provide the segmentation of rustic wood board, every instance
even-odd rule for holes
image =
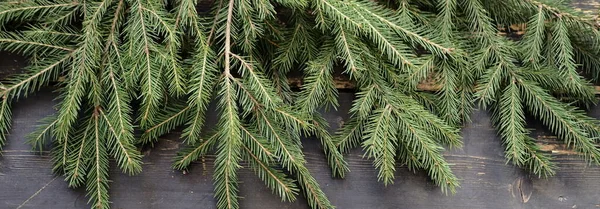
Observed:
[[[455,173],[461,180],[461,187],[455,195],[446,196],[430,181],[424,172],[413,172],[399,166],[395,184],[385,187],[378,181],[371,161],[362,158],[362,153],[359,148],[346,156],[351,170],[345,179],[332,178],[318,142],[313,139],[303,139],[304,149],[310,170],[317,179],[333,204],[342,209],[378,208],[382,209],[403,208],[451,209],[474,208],[489,209],[504,208],[529,209],[546,208],[600,208],[600,167],[588,165],[578,157],[558,146],[549,133],[541,128],[538,121],[530,121],[531,127],[538,129],[531,134],[544,144],[544,148],[553,154],[560,168],[556,176],[548,179],[540,179],[505,162],[501,142],[491,124],[489,115],[484,111],[475,111],[471,122],[462,131],[464,145],[462,149],[446,151],[445,155]],[[54,95],[49,89],[15,103],[13,115],[13,128],[0,160],[0,208],[36,208],[77,209],[88,208],[84,189],[69,189],[61,177],[54,176],[51,172],[52,165],[47,152],[41,154],[30,151],[30,146],[25,144],[25,136],[34,130],[36,121],[54,112]],[[164,137],[155,147],[144,152],[144,172],[136,176],[126,176],[112,165],[110,190],[113,209],[166,208],[215,208],[212,180],[213,156],[207,157],[204,162],[195,163],[187,173],[170,169],[171,159],[182,145],[177,133]],[[302,198],[292,203],[281,202],[249,169],[243,169],[240,178],[241,208],[272,209],[281,208],[300,209],[308,208]],[[353,97],[352,93],[340,93],[340,108],[336,111],[324,113],[334,130],[345,119]],[[24,65],[23,59],[17,56],[0,54],[0,78],[21,70]],[[593,14],[600,9],[600,1],[586,0],[574,0],[572,4]],[[600,107],[596,107],[590,112],[593,117],[600,118]],[[209,114],[209,121],[215,121],[214,112]]]
[[[351,170],[346,179],[332,179],[318,141],[311,139],[303,140],[309,168],[333,203],[340,208],[481,208],[600,208],[600,166],[588,166],[576,156],[560,154],[555,156],[560,169],[555,177],[548,179],[539,179],[518,168],[505,164],[501,143],[490,123],[489,115],[484,111],[477,111],[473,114],[472,122],[463,129],[464,147],[458,150],[450,150],[445,154],[448,161],[453,164],[452,168],[461,181],[461,187],[455,195],[446,196],[433,184],[423,172],[413,173],[399,166],[395,184],[385,187],[377,180],[371,161],[364,159],[359,148],[346,156]],[[47,153],[39,154],[30,151],[30,146],[25,144],[24,137],[34,129],[36,121],[54,112],[53,94],[48,91],[38,93],[15,104],[13,128],[0,162],[0,208],[87,208],[85,193],[82,189],[68,189],[62,178],[53,176],[51,172],[51,163]],[[213,189],[211,178],[214,158],[210,156],[203,162],[195,163],[186,174],[170,169],[170,163],[177,150],[182,146],[176,134],[164,137],[154,148],[144,152],[144,173],[131,177],[121,173],[113,166],[111,172],[111,198],[114,208],[214,208]],[[240,179],[241,204],[242,208],[308,208],[302,199],[292,203],[283,203],[265,187],[249,169],[243,169]],[[352,93],[341,93],[340,98],[341,106],[338,111],[325,113],[326,118],[334,128],[344,120],[353,98]],[[545,139],[547,132],[539,130],[532,133],[536,138]],[[600,118],[600,108],[596,108],[591,114]],[[210,113],[208,125],[215,120],[214,113]]]

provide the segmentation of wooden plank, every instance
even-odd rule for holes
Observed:
[[[538,179],[511,165],[505,164],[501,142],[490,123],[489,115],[483,111],[475,111],[471,122],[462,131],[465,146],[461,149],[447,151],[445,155],[455,173],[461,180],[461,187],[455,195],[446,196],[420,171],[414,173],[399,165],[395,184],[385,187],[378,182],[371,160],[363,159],[361,149],[356,149],[346,156],[351,170],[346,179],[333,179],[317,141],[313,139],[303,139],[304,147],[309,168],[333,203],[340,208],[532,208],[596,208],[600,203],[600,170],[599,166],[588,166],[574,154],[555,154],[556,161],[561,168],[555,177],[548,179]],[[51,162],[47,153],[40,155],[29,151],[30,147],[24,144],[24,136],[33,130],[35,121],[53,112],[53,93],[43,92],[16,103],[14,113],[14,125],[4,153],[0,158],[0,195],[0,208],[16,208],[28,200],[21,208],[87,208],[85,191],[68,189],[65,182],[51,174]],[[196,162],[187,173],[170,169],[172,158],[182,145],[176,133],[165,137],[155,147],[144,152],[144,173],[131,177],[121,173],[114,165],[111,170],[111,198],[114,208],[214,208],[212,173],[214,156],[207,157],[204,162]],[[302,199],[292,203],[283,203],[264,186],[250,170],[244,168],[241,175],[240,194],[244,197],[241,201],[242,208],[308,208]],[[353,97],[352,93],[340,93],[340,107],[338,111],[323,113],[334,129],[345,119]],[[549,140],[544,130],[532,132],[532,136]],[[214,111],[209,114],[208,124],[214,124]],[[596,117],[600,116],[600,108],[596,108],[591,114]]]
[[[23,69],[26,65],[26,62],[24,57],[19,55],[5,52],[0,52],[0,81],[9,76],[23,71]]]
[[[339,208],[361,209],[366,208],[448,208],[452,209],[473,208],[600,208],[600,167],[589,166],[575,155],[562,147],[535,121],[530,121],[531,128],[539,128],[531,134],[545,144],[545,149],[553,153],[560,168],[556,176],[549,179],[539,179],[518,168],[505,163],[502,145],[490,123],[489,115],[483,111],[476,111],[472,117],[472,122],[463,128],[464,148],[446,151],[445,155],[457,176],[461,179],[461,187],[455,195],[446,196],[428,179],[425,173],[408,171],[405,167],[399,166],[395,184],[385,187],[377,181],[376,173],[370,160],[363,159],[361,149],[356,149],[346,156],[351,170],[346,179],[332,179],[318,141],[304,138],[303,143],[309,168],[333,203]],[[31,147],[24,144],[26,134],[32,132],[36,121],[54,112],[52,108],[55,94],[45,91],[15,103],[13,128],[0,161],[0,208],[89,208],[86,204],[87,200],[84,189],[68,189],[62,178],[52,175],[50,159],[47,152],[40,155],[29,151]],[[113,165],[111,171],[111,191],[112,208],[140,209],[145,208],[215,208],[213,188],[211,179],[214,156],[207,157],[204,162],[195,163],[187,173],[170,169],[170,163],[177,150],[183,145],[176,134],[165,136],[154,148],[144,151],[144,173],[131,177],[121,173]],[[308,208],[303,199],[290,203],[281,203],[247,168],[241,174],[240,194],[244,197],[241,201],[242,208]],[[339,111],[325,113],[324,117],[329,121],[333,129],[345,119],[353,97],[351,93],[341,93]],[[15,56],[0,55],[0,79],[23,67],[21,59]],[[575,0],[574,4],[581,8],[598,8],[598,1]],[[592,116],[600,118],[600,106],[591,111]],[[214,110],[208,119],[214,122]]]

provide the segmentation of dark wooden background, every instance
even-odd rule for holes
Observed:
[[[309,138],[303,141],[309,169],[316,178],[334,205],[341,209],[361,209],[376,208],[381,209],[404,208],[451,209],[474,208],[525,208],[600,208],[600,166],[588,165],[573,153],[565,149],[534,120],[529,123],[536,130],[531,134],[544,144],[543,149],[551,153],[560,168],[554,178],[540,179],[505,162],[501,141],[492,127],[488,113],[477,110],[472,117],[472,122],[462,130],[464,145],[461,149],[448,150],[445,155],[455,173],[461,180],[461,187],[455,195],[445,196],[428,178],[424,172],[410,172],[404,167],[398,168],[395,184],[386,187],[377,182],[376,173],[371,161],[362,158],[362,150],[356,149],[346,157],[351,171],[345,179],[332,179],[318,141]],[[35,129],[36,121],[54,112],[54,94],[46,89],[14,104],[13,127],[6,146],[0,159],[0,208],[34,208],[79,209],[88,208],[84,189],[69,189],[63,178],[52,175],[52,167],[48,153],[39,154],[30,151],[30,146],[25,144],[25,136]],[[161,139],[155,148],[145,151],[143,172],[135,176],[126,176],[112,165],[110,191],[112,208],[134,209],[151,208],[183,209],[188,208],[215,208],[212,179],[214,157],[207,157],[204,162],[196,162],[187,173],[171,169],[172,158],[181,145],[178,134],[174,133]],[[243,169],[240,175],[241,208],[272,209],[286,208],[295,209],[309,208],[301,197],[294,203],[281,202],[249,169]],[[325,114],[332,127],[336,128],[345,119],[353,97],[352,93],[340,93],[340,109]],[[0,78],[19,70],[25,63],[20,57],[0,52]],[[599,2],[586,0],[577,0],[573,5],[588,11],[597,11]],[[594,107],[590,114],[600,119],[600,107]],[[209,125],[215,114],[209,113]]]

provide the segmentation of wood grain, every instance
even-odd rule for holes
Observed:
[[[504,162],[502,143],[491,126],[489,115],[484,111],[475,111],[471,122],[462,131],[464,145],[461,149],[449,150],[445,153],[446,158],[452,165],[452,169],[461,180],[461,187],[455,195],[445,196],[428,178],[423,171],[408,171],[406,167],[398,166],[395,184],[386,187],[377,182],[376,172],[370,160],[362,158],[362,151],[357,148],[346,156],[351,170],[346,179],[331,178],[331,174],[318,141],[309,138],[302,140],[309,168],[333,203],[339,208],[361,209],[366,208],[457,208],[596,208],[600,203],[600,166],[587,166],[585,162],[571,153],[554,153],[555,160],[561,168],[555,177],[547,179],[539,179],[518,168]],[[24,136],[33,130],[35,121],[53,112],[53,93],[41,92],[15,104],[14,125],[4,153],[0,160],[0,208],[15,208],[40,191],[21,208],[87,208],[85,193],[82,189],[68,189],[65,182],[51,174],[51,163],[47,153],[40,154],[29,151],[30,147],[24,143]],[[203,162],[194,163],[189,171],[183,172],[170,169],[172,158],[183,145],[175,133],[163,137],[155,147],[144,152],[144,172],[136,176],[123,175],[113,164],[111,171],[111,198],[114,208],[215,208],[212,178],[214,156],[207,156]],[[291,208],[296,209],[309,208],[302,199],[292,203],[281,202],[249,169],[243,169],[240,178],[241,208]],[[340,108],[336,111],[323,113],[334,129],[345,119],[353,97],[352,93],[340,93]],[[556,144],[545,130],[539,128],[531,134],[543,143]],[[590,114],[596,117],[600,116],[600,108],[595,108]],[[208,124],[213,124],[215,117],[214,111],[209,115]],[[539,124],[530,126],[537,129]],[[530,124],[538,124],[531,120]]]
[[[362,158],[362,152],[359,148],[346,155],[351,171],[344,180],[332,178],[318,141],[308,138],[303,140],[304,150],[310,169],[334,205],[341,209],[393,209],[397,208],[460,209],[467,208],[484,209],[513,208],[517,209],[568,208],[600,208],[600,167],[587,164],[574,153],[565,148],[535,120],[529,120],[530,127],[535,129],[532,134],[547,152],[551,153],[560,168],[556,176],[548,179],[540,179],[505,162],[502,144],[491,124],[489,115],[484,111],[474,111],[472,122],[462,129],[464,148],[445,151],[446,158],[452,165],[452,169],[461,180],[461,187],[455,195],[446,196],[434,185],[423,171],[408,171],[406,167],[399,166],[395,183],[386,187],[377,182],[376,172],[373,168],[372,161]],[[30,146],[25,144],[25,136],[34,130],[36,121],[54,112],[54,94],[47,90],[15,103],[13,127],[3,154],[0,158],[0,208],[34,208],[79,209],[89,208],[86,204],[87,200],[84,189],[69,189],[66,182],[50,173],[52,166],[47,152],[40,153],[30,152]],[[215,208],[212,178],[214,156],[209,156],[202,162],[194,163],[189,171],[183,172],[170,169],[172,158],[183,145],[175,133],[164,137],[155,147],[144,151],[144,172],[135,176],[128,176],[115,169],[114,162],[110,174],[112,208],[121,209],[203,208],[210,209]],[[302,198],[292,203],[281,202],[249,169],[243,169],[240,178],[241,207],[253,209],[304,209],[308,207]],[[353,98],[352,93],[340,93],[340,107],[337,111],[327,112],[323,115],[334,129],[345,120]],[[0,59],[0,79],[19,70],[24,66],[22,59],[17,56],[1,54]],[[576,0],[572,4],[589,11],[599,9],[598,1]],[[592,116],[600,119],[600,106],[589,111]],[[209,114],[208,124],[215,120],[214,111]]]

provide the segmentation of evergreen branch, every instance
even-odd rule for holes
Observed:
[[[296,197],[298,193],[298,189],[292,180],[288,179],[283,172],[272,168],[267,164],[262,161],[254,154],[253,154],[251,149],[246,146],[243,146],[245,152],[249,157],[249,162],[253,165],[255,171],[259,177],[274,193],[276,192],[281,197],[283,201],[287,201],[291,202],[295,201]]]
[[[98,57],[95,52],[99,51],[99,44],[100,38],[97,29],[99,20],[106,10],[107,5],[103,2],[96,7],[92,5],[85,4],[83,9],[86,13],[84,17],[83,27],[82,31],[85,32],[79,47],[73,52],[73,64],[69,76],[69,82],[67,85],[67,90],[63,95],[63,100],[61,103],[57,118],[58,122],[54,131],[55,135],[62,147],[62,162],[56,166],[62,167],[67,165],[67,155],[70,149],[69,144],[74,142],[68,138],[78,117],[78,113],[83,101],[84,94],[88,92],[86,88],[93,80],[94,68],[97,67]],[[101,197],[95,198],[99,201],[103,198],[109,198],[105,190]],[[104,207],[108,207],[108,202],[100,203]],[[87,15],[88,10],[92,10],[91,15]],[[98,172],[90,175],[100,175]],[[92,119],[97,120],[97,115]],[[94,165],[97,166],[109,166],[107,165]],[[94,93],[94,87],[90,92]],[[94,114],[97,114],[96,109]],[[92,187],[88,185],[88,188]]]
[[[475,97],[479,100],[481,105],[485,107],[489,105],[493,102],[496,97],[497,91],[500,87],[501,83],[505,80],[508,73],[506,67],[507,63],[503,62],[499,62],[492,68],[487,70],[487,71],[483,76],[479,82],[479,86],[476,86],[476,90]]]
[[[292,8],[299,9],[301,10],[306,8],[308,6],[309,2],[308,0],[276,0],[274,1],[286,7]]]
[[[307,68],[304,70],[307,75],[301,88],[296,105],[300,107],[302,111],[311,114],[324,104],[327,107],[337,108],[338,104],[337,99],[338,92],[333,84],[333,68],[335,57],[335,53],[331,44],[332,43],[324,43],[320,50],[319,59],[315,60],[309,61]]]
[[[553,66],[540,66],[534,69],[530,68],[524,68],[517,71],[516,74],[530,81],[534,81],[541,87],[557,95],[568,95],[571,97],[575,97],[576,102],[580,102],[585,105],[593,105],[596,101],[596,97],[590,97],[581,95],[579,91],[575,89],[570,88],[566,77],[565,79],[564,74],[556,73],[559,70]],[[586,91],[590,91],[594,92],[596,91],[591,85],[585,87]]]
[[[348,153],[352,149],[358,146],[361,142],[364,129],[364,121],[356,119],[356,117],[352,117],[350,121],[344,124],[340,130],[336,133],[335,142],[335,146],[343,153]]]
[[[481,47],[489,46],[491,40],[495,38],[497,33],[497,29],[495,28],[491,18],[480,0],[462,0],[463,4],[462,7],[465,12],[467,17],[470,21],[469,22],[469,29],[474,32],[475,36],[481,45]]]
[[[365,70],[365,67],[361,60],[360,56],[370,56],[370,53],[365,53],[367,47],[359,39],[356,35],[350,33],[343,28],[336,25],[334,28],[334,33],[336,34],[335,43],[336,50],[340,55],[344,61],[346,69],[344,72],[349,74],[351,78],[354,77],[360,77],[361,71]]]
[[[344,178],[346,173],[349,169],[347,163],[344,159],[342,154],[337,147],[334,140],[331,135],[328,131],[327,121],[322,117],[314,116],[314,120],[315,134],[320,140],[329,164],[332,170],[332,176],[337,177]]]
[[[401,21],[395,21],[391,19],[386,18],[386,16],[393,16],[392,12],[384,8],[379,7],[372,2],[362,1],[348,1],[349,4],[353,4],[355,11],[361,10],[365,12],[365,14],[369,15],[376,20],[378,20],[383,23],[396,30],[397,34],[408,40],[410,40],[423,46],[430,51],[435,54],[439,56],[443,56],[449,54],[455,50],[453,48],[445,47],[441,44],[437,43],[433,40],[423,36],[414,31],[426,32],[433,33],[430,31],[425,31],[425,29],[415,28],[397,23]],[[456,1],[454,0],[444,0],[447,1]],[[376,11],[380,11],[379,13]]]
[[[133,143],[133,136],[132,129],[128,130],[124,129],[115,129],[111,123],[113,120],[109,119],[105,113],[101,110],[98,111],[108,126],[108,130],[112,133],[112,137],[110,137],[109,145],[113,146],[109,148],[113,151],[113,155],[117,160],[118,164],[121,168],[123,170],[130,175],[138,174],[142,171],[141,164],[142,164],[141,159],[142,155],[136,149]]]
[[[525,54],[524,60],[529,63],[535,65],[542,62],[543,60],[542,48],[544,44],[545,32],[545,24],[546,18],[545,14],[540,6],[536,15],[531,18],[527,25],[528,25],[527,31],[522,41],[521,42],[523,50]]]
[[[89,78],[88,72],[85,71],[88,69],[79,69],[77,65],[72,67],[76,69],[70,70],[70,78],[66,88],[68,89],[62,96],[63,100],[60,104],[60,108],[57,117],[57,121],[58,121],[54,130],[54,134],[63,148],[62,166],[66,165],[66,161],[67,149],[69,141],[69,134],[73,125],[77,119],[79,110],[81,107],[82,100],[84,99],[85,89],[86,84]]]
[[[305,166],[305,160],[301,151],[297,144],[292,144],[292,141],[283,137],[280,133],[285,133],[278,128],[276,128],[269,118],[264,113],[259,111],[257,117],[261,123],[257,125],[262,134],[273,140],[273,145],[275,148],[275,153],[279,158],[283,166],[296,174],[298,180],[304,192],[310,207],[313,208],[333,208],[333,207],[323,192],[314,178]]]
[[[228,4],[224,33],[225,39],[224,49],[225,63],[221,85],[222,85],[218,93],[220,97],[219,102],[219,106],[222,111],[218,126],[219,127],[218,136],[219,141],[217,155],[215,162],[215,173],[213,177],[215,184],[215,196],[217,199],[217,207],[222,209],[226,208],[230,209],[239,208],[237,192],[238,192],[237,171],[240,166],[239,163],[241,156],[240,150],[242,146],[241,133],[239,129],[241,123],[238,114],[238,104],[236,101],[236,93],[232,83],[235,79],[231,73],[231,42],[234,4],[234,0],[230,0]]]
[[[546,11],[554,15],[559,18],[564,17],[575,20],[582,23],[585,23],[593,27],[594,26],[594,22],[590,19],[585,19],[579,16],[566,11],[565,10],[551,5],[546,3],[543,2],[545,1],[529,0],[525,0],[524,2],[530,3],[532,5],[537,8],[537,7],[541,7],[542,8]]]
[[[192,106],[186,105],[176,104],[168,107],[163,111],[159,112],[156,117],[156,120],[161,122],[152,126],[145,130],[141,137],[141,142],[144,144],[150,144],[155,141],[158,137],[163,135],[167,133],[176,128],[176,127],[185,123],[191,110]]]
[[[89,199],[88,203],[91,203],[93,208],[102,209],[109,208],[108,193],[108,169],[109,165],[108,156],[103,138],[104,129],[99,118],[98,108],[96,108],[91,119],[93,122],[93,139],[92,143],[93,151],[91,168],[87,177],[87,184],[86,189]]]
[[[37,90],[51,81],[56,79],[58,76],[58,70],[60,66],[61,66],[71,58],[71,53],[63,56],[57,57],[61,59],[55,60],[57,58],[47,58],[51,61],[47,62],[42,62],[37,66],[33,66],[27,67],[29,72],[25,74],[20,75],[8,80],[9,81],[7,87],[3,86],[0,86],[0,93],[5,99],[10,100],[16,97],[17,98],[22,95],[25,96],[30,93]]]
[[[212,134],[208,139],[204,140],[197,140],[196,144],[191,145],[179,152],[173,163],[172,168],[179,170],[187,169],[191,163],[195,161],[202,156],[209,152],[217,141],[217,134]]]
[[[439,11],[439,12],[438,16],[436,20],[437,24],[436,23],[437,31],[439,31],[440,32],[444,39],[449,39],[449,38],[452,34],[454,26],[453,19],[457,5],[457,1],[455,0],[437,0],[437,7]]]
[[[417,151],[411,148],[406,141],[400,140],[398,140],[399,145],[397,151],[398,160],[402,163],[402,164],[407,166],[408,170],[412,171],[416,171],[418,169],[422,169],[424,168],[423,164],[420,160]]]
[[[160,52],[160,56],[163,60],[165,69],[170,92],[175,96],[180,96],[186,93],[185,86],[186,86],[185,82],[186,75],[180,64],[180,56],[178,55],[180,46],[181,44],[175,27],[174,21],[169,18],[168,19],[169,13],[161,9],[157,8],[152,4],[148,4],[149,8],[142,6],[142,10],[150,14],[151,19],[159,25],[158,30],[163,32],[165,35],[167,52]]]
[[[12,115],[9,104],[9,100],[6,95],[3,95],[1,100],[0,107],[0,151],[2,151],[2,148],[6,142],[6,136],[9,133],[12,121]]]
[[[204,121],[204,114],[208,107],[212,94],[212,90],[216,77],[217,70],[214,67],[214,54],[208,46],[201,46],[194,59],[195,61],[192,66],[193,77],[191,80],[191,86],[189,91],[191,95],[188,102],[192,108],[192,113],[189,117],[186,129],[183,131],[182,138],[186,138],[187,142],[194,144],[199,137]]]
[[[212,19],[213,19],[208,35],[206,39],[207,43],[207,45],[210,45],[211,44],[215,34],[218,26],[219,20],[222,20],[222,18],[219,18],[220,12],[223,8],[224,4],[222,4],[226,1],[222,0],[216,0],[219,2],[214,6],[213,11],[215,13]]]
[[[37,52],[46,53],[53,52],[49,49],[56,49],[71,52],[73,51],[73,49],[61,46],[46,43],[42,43],[37,41],[32,40],[28,40],[28,38],[24,37],[14,34],[0,34],[0,37],[8,37],[6,38],[0,38],[0,47],[8,51],[17,52],[28,55],[29,54],[33,54]],[[39,51],[37,47],[47,48],[49,50]]]
[[[272,18],[274,17],[276,12],[275,10],[275,6],[268,0],[252,0],[251,4],[255,7],[256,12],[255,14],[258,18],[259,20],[263,20],[267,18]]]
[[[256,66],[252,63],[233,53],[230,55],[237,60],[238,60],[241,66],[240,70],[243,77],[244,77],[248,87],[255,95],[255,98],[259,100],[260,104],[265,106],[267,108],[273,108],[282,103],[282,101],[276,95],[271,83],[266,79],[262,73],[255,69]]]
[[[459,183],[457,177],[452,172],[448,163],[444,159],[441,152],[443,148],[435,144],[426,131],[411,122],[410,116],[406,115],[400,111],[396,113],[398,122],[399,129],[394,130],[405,130],[400,133],[400,140],[402,140],[415,152],[414,155],[417,156],[423,167],[427,170],[430,177],[441,189],[446,194],[448,190],[452,193],[455,193],[457,187],[459,187]]]
[[[35,131],[27,135],[27,144],[31,145],[32,146],[32,150],[38,150],[40,153],[43,152],[43,148],[45,145],[47,140],[51,140],[52,138],[53,129],[57,123],[58,122],[56,116],[57,115],[51,115],[41,120],[42,125],[38,126]]]
[[[255,45],[257,40],[259,36],[262,36],[264,29],[262,28],[262,24],[260,24],[260,20],[255,10],[251,4],[251,0],[242,0],[237,3],[238,8],[237,17],[241,23],[245,27],[241,27],[241,36],[243,37],[240,43],[240,47],[242,51],[248,54],[251,54],[253,49],[255,49]]]
[[[457,90],[460,81],[458,78],[456,71],[463,69],[461,65],[455,61],[444,60],[437,67],[439,70],[439,83],[442,87],[438,94],[440,98],[439,100],[438,109],[440,117],[452,125],[456,125],[460,124],[461,115],[459,115],[460,103],[459,95]]]
[[[591,80],[595,82],[597,82],[600,78],[600,56],[597,55],[598,51],[599,50],[595,50],[591,52],[590,51],[590,50],[579,44],[575,43],[574,43],[573,47],[575,51],[574,50],[574,54],[576,62],[581,64],[581,68],[583,68],[585,72],[589,74],[591,76]]]
[[[139,118],[140,124],[143,129],[148,128],[152,122],[156,119],[154,116],[160,102],[163,99],[160,91],[164,88],[162,82],[159,81],[160,73],[160,68],[154,59],[153,52],[158,51],[156,44],[152,39],[150,30],[152,32],[151,24],[145,15],[144,8],[142,1],[132,1],[130,10],[131,16],[125,30],[130,34],[126,43],[129,49],[129,55],[135,64],[132,70],[132,76],[137,75],[141,76],[141,84],[142,106]],[[142,34],[136,36],[131,34]]]
[[[61,9],[62,10],[70,9],[80,4],[76,1],[64,1],[20,1],[16,4],[12,4],[7,2],[0,3],[0,26],[4,26],[11,21],[22,21],[39,18],[40,19],[46,18],[47,16],[60,13]]]
[[[589,139],[587,135],[577,124],[573,117],[566,108],[567,105],[565,105],[559,102],[545,91],[531,82],[521,81],[519,86],[529,110],[537,117],[554,133],[564,140],[568,147],[572,147],[583,155],[587,161],[596,163],[600,162],[600,151],[593,142],[595,139]]]
[[[397,97],[405,104],[399,105],[394,105],[395,109],[400,109],[406,114],[411,115],[414,119],[413,123],[418,124],[426,129],[431,136],[439,143],[446,145],[450,147],[461,147],[462,143],[459,129],[453,126],[439,117],[433,114],[422,107],[415,99],[401,94],[397,94]]]
[[[270,167],[270,163],[275,157],[273,149],[269,142],[263,138],[260,138],[255,130],[241,126],[242,134],[245,144],[243,147],[249,157],[249,161],[257,174],[273,191],[277,190],[280,197],[284,200],[291,201],[295,200],[298,190],[291,180],[287,179],[283,173]]]
[[[595,93],[593,89],[588,87],[591,85],[579,75],[577,71],[577,65],[574,58],[573,53],[574,50],[569,38],[569,33],[568,28],[563,19],[559,19],[554,25],[552,33],[554,37],[551,43],[552,51],[555,53],[553,58],[554,64],[558,67],[560,75],[564,78],[564,82],[573,94],[586,102],[595,101]]]
[[[220,97],[219,104],[222,113],[217,126],[219,127],[218,136],[218,147],[217,156],[215,160],[215,172],[213,177],[215,182],[215,196],[217,199],[217,208],[239,208],[237,183],[237,170],[241,167],[239,163],[241,156],[240,152],[242,147],[241,133],[239,127],[241,126],[238,114],[238,109],[235,95],[236,95],[231,79],[235,79],[228,76],[221,81],[221,88],[218,93]]]
[[[78,134],[76,141],[75,139],[73,145],[76,149],[72,150],[68,157],[68,164],[66,167],[65,179],[69,182],[69,187],[78,187],[85,182],[90,159],[92,159],[91,152],[89,152],[89,142],[87,141],[89,138],[93,138],[95,125],[94,120],[88,117],[88,122],[85,126],[84,131],[80,134]]]
[[[124,90],[120,85],[119,87],[119,82],[116,77],[117,76],[112,65],[109,62],[107,70],[108,76],[104,77],[108,79],[104,82],[107,83],[111,90],[110,94],[113,102],[110,102],[111,106],[109,112],[115,112],[115,119],[117,122],[115,128],[119,134],[114,136],[120,139],[122,134],[127,134],[124,132],[130,132],[133,130],[131,127],[129,115],[131,111],[128,104],[130,100]]]
[[[435,56],[427,56],[429,57],[425,58],[421,65],[415,68],[413,68],[409,71],[406,79],[410,86],[409,86],[411,90],[416,90],[419,84],[427,78],[433,71],[435,67],[435,63],[436,59]]]
[[[351,31],[359,31],[373,41],[381,51],[388,55],[388,59],[396,65],[399,66],[407,66],[411,67],[415,64],[411,62],[412,55],[408,52],[408,49],[396,36],[392,35],[393,31],[389,30],[389,26],[385,25],[378,21],[373,21],[367,18],[366,14],[361,13],[355,5],[350,5],[346,2],[340,2],[336,0],[319,0],[319,6],[323,11],[325,15],[334,20],[343,27],[344,27]],[[354,17],[355,14],[358,18]]]
[[[230,60],[231,52],[231,37],[232,33],[231,30],[233,22],[233,18],[234,0],[230,0],[228,4],[225,28],[225,43],[224,50],[225,62],[225,66],[224,73],[226,77],[230,77],[231,75],[230,71],[231,59]]]
[[[283,42],[278,44],[273,61],[274,68],[284,74],[290,71],[294,67],[294,63],[302,63],[308,60],[311,55],[317,49],[311,49],[311,43],[317,42],[312,36],[310,32],[311,27],[307,23],[302,16],[298,15],[299,16],[294,23],[295,24],[292,30],[284,30],[284,35]]]
[[[526,164],[533,173],[538,175],[538,177],[547,177],[555,175],[555,171],[557,167],[553,162],[551,162],[552,157],[547,154],[542,153],[541,149],[536,145],[533,138],[526,136],[526,145],[527,151],[529,155],[529,160]]]
[[[365,155],[369,158],[374,158],[374,166],[379,170],[378,175],[378,180],[383,182],[386,185],[393,183],[395,168],[396,146],[397,148],[396,133],[393,132],[398,129],[395,126],[396,122],[392,115],[392,108],[390,104],[386,106],[375,110],[373,114],[365,128],[364,142],[361,144],[365,150]]]
[[[254,130],[250,129],[250,127],[247,128],[243,126],[239,126],[242,134],[242,139],[244,140],[245,144],[244,146],[248,146],[253,149],[252,153],[256,154],[254,155],[260,158],[258,160],[266,162],[271,161],[274,156],[272,149],[274,149],[268,144],[271,144],[262,138],[259,138],[259,134]]]
[[[528,152],[526,142],[527,136],[527,132],[525,128],[525,121],[523,108],[521,104],[521,96],[517,84],[513,81],[505,88],[501,96],[497,113],[495,115],[498,124],[497,126],[506,147],[505,157],[510,161],[519,166],[523,166],[526,165]]]
[[[356,94],[357,98],[353,103],[352,107],[350,112],[358,114],[355,116],[359,119],[366,119],[372,111],[374,106],[377,106],[378,102],[383,96],[385,94],[380,84],[373,83],[371,86],[368,86],[361,91]]]

